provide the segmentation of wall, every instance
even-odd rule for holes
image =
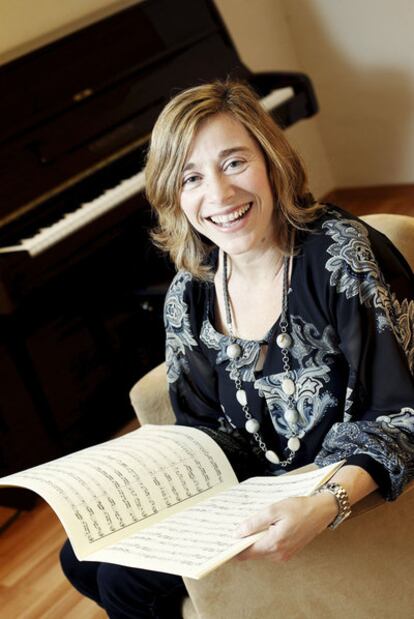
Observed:
[[[414,47],[413,43],[414,3],[408,0],[282,0],[283,11],[288,21],[294,47],[300,63],[313,80],[321,106],[319,125],[337,186],[348,186],[414,183]]]

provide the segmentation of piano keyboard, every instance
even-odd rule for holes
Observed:
[[[137,174],[123,181],[118,185],[92,201],[84,204],[70,214],[65,215],[55,223],[39,231],[29,238],[23,239],[16,245],[0,247],[0,253],[28,252],[30,256],[34,257],[43,252],[124,202],[129,198],[143,190],[145,185],[144,172],[142,171]],[[266,110],[271,110],[292,98],[294,93],[292,88],[288,87],[273,91],[261,100],[261,103]]]

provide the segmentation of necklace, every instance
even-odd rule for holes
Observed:
[[[253,436],[268,461],[283,467],[288,466],[293,460],[301,444],[298,435],[297,421],[299,417],[294,396],[296,387],[290,365],[290,355],[289,350],[293,344],[292,339],[288,332],[289,323],[287,317],[288,272],[289,268],[289,257],[284,257],[283,262],[282,309],[279,324],[280,333],[276,336],[276,344],[281,350],[284,375],[281,382],[282,389],[287,397],[287,406],[284,414],[284,418],[291,432],[287,447],[289,452],[286,459],[281,461],[276,452],[268,448],[260,433],[260,422],[253,417],[248,406],[247,395],[242,383],[240,373],[235,361],[243,355],[242,347],[236,341],[236,337],[234,333],[228,287],[228,255],[223,251],[223,278],[222,282],[227,328],[230,335],[230,342],[226,351],[229,358],[233,365],[234,380],[236,389],[236,398],[242,409],[246,419],[245,426],[246,431]]]

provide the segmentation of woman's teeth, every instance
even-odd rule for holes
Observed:
[[[215,224],[224,225],[228,224],[243,217],[251,207],[251,203],[249,203],[226,215],[220,215],[209,217]]]

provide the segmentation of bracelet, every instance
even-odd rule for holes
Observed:
[[[337,504],[338,509],[338,513],[334,520],[328,526],[328,528],[333,529],[337,528],[343,521],[351,515],[351,507],[349,499],[347,492],[344,487],[337,483],[328,482],[316,490],[314,494],[318,494],[324,492],[329,492],[335,497]]]

